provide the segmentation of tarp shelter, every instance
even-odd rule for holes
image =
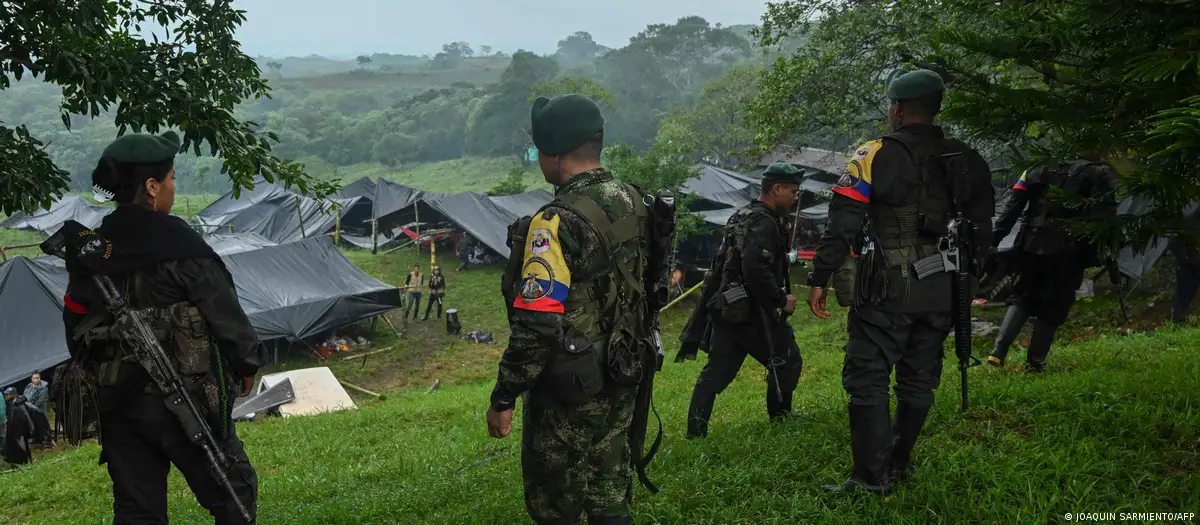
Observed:
[[[343,225],[358,226],[370,218],[371,199],[361,196],[342,198],[330,198],[328,202],[322,202],[298,194],[280,186],[260,181],[253,190],[243,192],[239,198],[234,199],[231,191],[197,214],[197,220],[210,233],[255,233],[274,243],[294,242],[303,238],[321,235],[332,231],[338,221],[338,211],[333,209],[334,204],[340,206]],[[360,180],[352,187],[352,191],[362,191],[365,183]]]
[[[533,214],[539,208],[552,200],[552,195],[543,190],[535,190],[516,195],[494,197],[479,193],[464,193],[438,196],[434,198],[422,198],[413,205],[423,222],[449,222],[470,235],[479,242],[504,258],[508,257],[509,249],[506,245],[507,227],[519,217]]]
[[[1118,254],[1117,264],[1120,271],[1123,275],[1137,281],[1143,280],[1149,271],[1161,258],[1167,250],[1171,238],[1163,238],[1150,242],[1139,252],[1130,247],[1123,248]],[[1118,204],[1117,215],[1127,215],[1140,216],[1149,213],[1155,206],[1153,199],[1145,196],[1135,198],[1127,198]],[[1194,216],[1200,208],[1200,202],[1194,202],[1186,207],[1182,212],[1185,217]]]
[[[363,177],[353,182],[345,185],[341,189],[335,196],[343,199],[358,197],[363,197],[373,201],[375,196],[377,183],[367,177]]]
[[[729,170],[707,165],[703,165],[698,168],[697,176],[685,181],[681,188],[682,193],[696,196],[703,200],[692,205],[692,209],[696,211],[711,210],[732,207],[739,207],[757,197],[757,180]]]
[[[238,197],[234,197],[232,191],[222,196],[196,215],[196,220],[200,225],[208,226],[207,230],[213,230],[224,225],[239,213],[255,205],[280,196],[297,195],[293,191],[276,184],[267,182],[261,178],[254,180],[254,189],[243,189]]]
[[[217,254],[223,257],[231,254],[255,250],[266,247],[278,245],[277,244],[257,234],[251,233],[213,233],[204,236],[204,240],[212,247]]]
[[[253,249],[254,237],[236,234],[232,236],[208,236],[209,242],[219,251],[234,279],[240,301],[259,337],[264,341],[281,338],[293,341],[360,321],[400,307],[399,290],[364,274],[338,251],[327,235],[296,243]],[[38,370],[44,370],[68,359],[62,320],[62,299],[68,282],[65,266],[59,259],[47,257],[31,259],[19,256],[0,264],[0,353],[0,385],[8,384]]]
[[[264,340],[283,338],[293,341],[382,314],[400,307],[399,290],[368,275],[348,260],[334,245],[330,237],[322,236],[222,257],[234,279],[241,304],[260,338]]]
[[[798,149],[786,146],[778,148],[772,153],[760,159],[758,164],[760,168],[764,168],[775,162],[782,162],[803,168],[810,173],[822,172],[835,175],[835,180],[850,162],[850,157],[838,152],[815,148],[804,148]]]
[[[62,317],[63,296],[67,282],[66,267],[56,260],[48,258],[30,259],[19,256],[0,264],[0,387],[28,377],[32,372],[50,368],[57,364],[69,359]]]
[[[98,227],[104,217],[113,211],[114,207],[100,205],[78,196],[67,196],[53,203],[49,209],[41,209],[32,213],[19,212],[0,221],[0,228],[12,228],[38,231],[48,236],[58,231],[66,221],[73,220],[87,227],[92,228]]]

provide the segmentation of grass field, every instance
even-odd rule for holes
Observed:
[[[517,165],[516,159],[511,157],[469,157],[438,162],[408,165],[398,169],[376,163],[365,163],[336,167],[310,157],[298,159],[305,164],[308,172],[319,178],[326,179],[339,178],[344,185],[364,177],[375,179],[383,178],[419,189],[444,192],[485,192],[504,179],[512,168]],[[540,188],[550,190],[550,186],[546,184],[536,166],[528,166],[525,181],[528,189]]]
[[[795,401],[799,419],[772,426],[765,419],[763,371],[750,364],[718,402],[708,440],[683,441],[687,397],[704,360],[666,364],[657,384],[656,403],[667,437],[649,473],[663,492],[635,491],[635,520],[640,523],[1059,523],[1067,512],[1193,512],[1200,507],[1200,410],[1194,379],[1200,375],[1196,344],[1200,329],[1168,329],[1119,337],[1108,329],[1085,330],[1106,314],[1098,299],[1093,314],[1072,322],[1063,341],[1051,354],[1051,373],[1033,378],[1018,371],[1024,354],[1017,350],[1005,369],[972,368],[972,407],[958,414],[957,371],[948,359],[937,404],[915,453],[920,468],[913,479],[887,500],[832,497],[821,494],[817,485],[841,480],[848,472],[850,457],[844,393],[839,382],[845,321],[819,321],[806,314],[792,317],[806,366]],[[464,330],[479,328],[497,333],[498,345],[471,345],[445,335],[441,323],[409,322],[403,339],[387,338],[382,324],[375,332],[377,346],[393,345],[393,350],[359,361],[330,361],[337,376],[390,393],[386,402],[361,398],[358,411],[240,425],[239,431],[261,476],[259,524],[525,523],[519,467],[519,428],[505,441],[488,438],[483,417],[497,358],[507,338],[494,268],[476,268],[465,274],[449,273],[447,305],[461,309]],[[0,487],[0,524],[95,524],[112,520],[108,475],[96,463],[98,446],[88,445],[44,457],[25,470],[5,475]],[[414,261],[428,262],[428,254],[404,253],[375,257],[357,251],[349,257],[375,276],[396,285]],[[205,523],[207,517],[176,472],[172,474],[169,497],[173,523]],[[689,310],[686,305],[664,314],[668,358],[677,350],[677,335]],[[986,338],[977,338],[976,354],[985,353]],[[987,309],[980,315],[994,319],[1001,312]],[[425,394],[435,378],[443,387]]]

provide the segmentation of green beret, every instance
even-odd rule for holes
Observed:
[[[545,155],[556,156],[574,150],[598,133],[603,131],[604,119],[597,104],[583,95],[570,94],[549,99],[541,97],[534,101],[531,116],[532,140],[539,151]]]
[[[905,101],[939,93],[944,91],[944,83],[942,78],[934,71],[921,69],[897,75],[887,84],[885,96],[894,101]]]
[[[107,146],[102,153],[102,157],[108,157],[119,163],[126,164],[149,164],[163,162],[174,158],[180,149],[180,140],[177,134],[171,130],[159,136],[144,134],[129,134],[119,137]]]
[[[763,173],[763,182],[773,182],[793,184],[800,184],[806,171],[793,165],[781,162],[777,162],[770,165]]]

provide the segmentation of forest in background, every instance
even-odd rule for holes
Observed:
[[[685,17],[672,24],[652,24],[622,47],[613,50],[597,44],[587,32],[576,32],[562,38],[554,55],[543,56],[521,50],[510,54],[465,42],[449,42],[435,56],[364,55],[348,62],[319,57],[255,58],[272,89],[272,97],[248,101],[237,107],[236,118],[249,120],[280,138],[273,151],[281,158],[303,163],[309,173],[325,181],[336,178],[346,183],[365,175],[391,177],[430,163],[473,158],[510,159],[517,168],[529,147],[528,112],[534,96],[581,92],[601,101],[607,118],[606,143],[623,145],[622,154],[644,154],[651,151],[691,161],[704,159],[731,167],[740,164],[735,153],[753,145],[754,133],[742,118],[742,106],[755,95],[760,72],[773,60],[797,49],[800,38],[763,50],[752,44],[751,26],[723,27],[699,17]],[[109,114],[95,119],[72,115],[69,129],[62,125],[59,87],[28,79],[15,83],[0,101],[0,115],[6,124],[25,125],[46,144],[46,150],[57,165],[71,174],[71,191],[90,189],[90,174],[103,147],[117,134]],[[180,193],[222,194],[231,187],[218,158],[187,153],[176,159]],[[520,169],[504,179],[517,188]]]

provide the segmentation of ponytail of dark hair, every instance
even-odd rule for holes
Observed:
[[[101,157],[92,175],[93,185],[110,192],[114,195],[113,200],[118,204],[132,204],[136,198],[144,192],[144,184],[146,180],[151,179],[161,182],[165,180],[173,167],[173,158],[157,163],[120,163],[109,157]]]

